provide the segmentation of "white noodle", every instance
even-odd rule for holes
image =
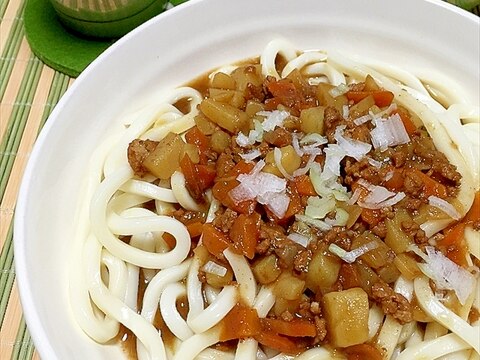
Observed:
[[[190,328],[197,334],[205,332],[220,322],[235,305],[237,302],[237,289],[233,286],[225,286],[214,301],[200,313],[197,316],[188,318],[187,322]]]
[[[202,97],[198,91],[188,87],[182,87],[156,96],[152,104],[122,120],[128,125],[122,134],[113,135],[95,151],[77,217],[78,234],[74,241],[76,269],[86,269],[85,275],[79,270],[72,271],[70,293],[74,314],[82,329],[97,342],[105,343],[117,336],[120,322],[137,336],[137,355],[139,360],[191,360],[196,359],[253,360],[265,355],[254,339],[242,339],[234,352],[223,352],[209,347],[220,341],[220,322],[239,300],[256,310],[260,318],[266,317],[273,307],[276,299],[271,286],[262,286],[259,291],[249,263],[244,257],[226,249],[223,254],[232,268],[238,286],[229,285],[219,289],[201,283],[198,277],[200,268],[207,260],[197,257],[186,260],[191,248],[191,240],[185,226],[171,216],[176,202],[186,210],[202,210],[189,194],[183,174],[177,170],[171,179],[171,190],[153,184],[154,177],[134,178],[126,156],[128,144],[136,138],[159,141],[170,132],[181,134],[193,126]],[[372,75],[379,86],[394,93],[396,102],[421,118],[436,146],[461,173],[462,179],[456,203],[460,204],[459,216],[463,216],[471,206],[475,189],[480,189],[480,120],[478,107],[467,105],[458,87],[438,76],[428,77],[428,89],[436,91],[441,99],[454,104],[447,109],[431,97],[426,87],[415,75],[390,65],[375,63],[370,68],[334,53],[308,52],[297,55],[296,49],[285,40],[278,39],[269,43],[259,57],[263,74],[280,78],[274,62],[279,54],[288,62],[282,72],[282,78],[295,69],[301,70],[311,84],[326,80],[336,87]],[[427,325],[425,334],[415,322],[402,326],[391,316],[385,316],[378,306],[371,307],[369,318],[369,340],[378,334],[376,345],[385,349],[385,358],[410,359],[423,357],[449,359],[465,358],[478,359],[480,330],[465,321],[471,308],[480,309],[478,289],[455,314],[436,299],[425,278],[417,278],[414,283],[399,277],[394,289],[411,301],[414,292],[422,309],[436,321]],[[334,186],[327,192],[346,192],[333,175],[340,175],[339,162],[346,154],[331,144],[325,152],[327,158],[324,171],[314,163],[315,156],[322,153],[317,144],[301,147],[297,140],[295,150],[311,155],[306,167],[298,170],[295,176],[309,171],[316,190]],[[175,337],[175,351],[165,348],[161,336],[152,324],[157,310]],[[319,360],[337,358],[329,350],[316,346],[299,355],[297,360]],[[429,238],[450,224],[451,220],[428,220],[420,226]],[[479,259],[478,243],[479,233],[467,227],[465,238],[471,254]],[[148,281],[140,310],[136,305],[140,269]],[[176,300],[187,294],[189,312],[186,322],[177,310]],[[210,194],[206,195],[210,204],[206,222],[212,222],[220,205]],[[391,113],[397,106],[393,103],[381,113],[354,120],[361,123]],[[173,105],[182,99],[188,99],[190,109],[184,114]],[[176,239],[175,247],[169,250],[162,236],[166,231]],[[294,359],[288,354],[273,354],[272,360]],[[155,212],[142,207],[151,200],[155,200]],[[122,235],[131,237],[130,243],[119,240]],[[315,174],[323,176],[321,183],[314,181]],[[280,164],[278,150],[275,161]],[[264,351],[272,357],[270,349]],[[327,179],[335,180],[327,184]]]
[[[163,319],[170,330],[176,337],[183,341],[194,335],[194,333],[187,324],[178,311],[176,304],[177,300],[178,299],[186,294],[186,287],[180,283],[170,283],[164,290],[160,298],[160,309]]]
[[[236,254],[228,248],[224,251],[224,255],[230,264],[235,275],[236,280],[239,285],[239,291],[241,298],[245,301],[247,305],[252,306],[256,296],[257,290],[256,282],[254,277],[250,266],[243,255]]]

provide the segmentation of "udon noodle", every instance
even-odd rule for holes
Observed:
[[[203,87],[187,86],[171,90],[146,107],[126,118],[124,130],[109,137],[95,150],[80,202],[70,290],[72,309],[82,330],[97,343],[114,343],[126,330],[135,336],[134,356],[139,359],[343,359],[480,359],[478,266],[480,261],[479,230],[480,123],[478,106],[466,103],[456,85],[441,78],[416,75],[390,65],[348,58],[334,52],[298,51],[289,43],[280,39],[269,42],[259,58],[216,70],[203,78]]]

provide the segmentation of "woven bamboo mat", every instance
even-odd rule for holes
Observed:
[[[0,166],[0,359],[39,359],[23,317],[16,285],[13,261],[13,219],[18,189],[23,172],[37,135],[54,107],[67,89],[74,82],[71,78],[47,67],[33,55],[25,38],[22,17],[26,0],[0,0],[0,7]],[[479,14],[479,6],[474,13]]]

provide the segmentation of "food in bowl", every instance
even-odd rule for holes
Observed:
[[[372,67],[332,52],[299,51],[282,39],[271,41],[259,57],[215,70],[185,86],[173,90],[127,119],[124,131],[109,138],[95,150],[79,209],[79,236],[82,250],[77,263],[72,264],[71,301],[79,326],[98,343],[126,340],[123,345],[133,359],[247,358],[252,359],[316,358],[381,359],[410,359],[432,351],[430,339],[435,339],[437,356],[463,350],[466,359],[479,348],[477,272],[479,254],[474,245],[478,238],[480,196],[478,192],[479,168],[478,145],[478,127],[469,125],[473,107],[457,103],[453,95],[404,71],[376,64]]]

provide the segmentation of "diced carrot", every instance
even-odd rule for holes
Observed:
[[[302,175],[295,177],[293,181],[295,185],[297,191],[299,195],[313,196],[317,195],[313,185],[308,175]]]
[[[240,213],[251,214],[255,208],[256,202],[255,200],[247,200],[236,204],[233,199],[230,197],[229,192],[240,184],[236,179],[238,175],[248,173],[252,170],[254,166],[252,163],[248,163],[244,161],[240,161],[221,179],[218,180],[214,185],[212,189],[213,196],[225,206]]]
[[[238,162],[226,175],[225,177],[236,177],[241,174],[246,174],[250,172],[251,172],[254,167],[253,163],[242,160],[243,161]]]
[[[468,252],[468,247],[464,235],[465,229],[469,223],[476,221],[480,218],[480,192],[475,193],[474,201],[470,209],[462,220],[454,225],[444,230],[444,238],[438,241],[438,246],[444,249],[446,257],[453,261],[459,265],[464,267],[468,266],[466,260],[466,256]]]
[[[476,192],[474,200],[473,203],[470,209],[467,213],[463,220],[463,221],[470,222],[476,221],[480,220],[480,192]]]
[[[201,200],[203,195],[204,191],[212,186],[215,180],[216,172],[214,168],[210,166],[199,164],[195,164],[191,161],[190,157],[186,154],[180,161],[180,166],[185,179],[186,186],[188,190],[192,197],[196,200]]]
[[[203,230],[203,223],[199,221],[195,221],[186,225],[187,226],[187,230],[192,238],[193,238],[197,237],[201,235]]]
[[[272,111],[277,109],[278,105],[282,104],[280,98],[270,98],[265,100],[265,110],[268,111]]]
[[[247,214],[251,214],[254,210],[256,204],[256,200],[249,200],[243,201],[239,203],[235,203],[229,194],[230,191],[236,187],[240,183],[236,180],[222,180],[215,183],[212,189],[212,193],[214,197],[218,200],[225,206],[240,213]]]
[[[361,213],[361,217],[363,221],[372,226],[374,226],[378,224],[381,219],[381,210],[379,209],[370,209],[364,208]]]
[[[180,166],[183,174],[185,178],[185,183],[186,187],[190,194],[195,200],[199,200],[202,198],[203,192],[200,186],[200,182],[198,181],[198,177],[196,172],[195,165],[187,154],[180,160]]]
[[[187,143],[192,144],[197,146],[200,151],[204,151],[208,149],[209,147],[210,142],[209,138],[200,131],[196,125],[189,130],[185,133],[185,138]]]
[[[199,130],[196,125],[189,130],[185,134],[185,139],[187,143],[192,144],[197,146],[199,152],[200,162],[201,164],[205,164],[207,161],[206,150],[210,149],[210,139],[204,134]]]
[[[260,221],[260,215],[256,212],[254,212],[250,215],[240,214],[235,220],[229,232],[230,239],[233,241],[234,247],[249,259],[253,259],[255,255],[255,250],[259,236],[258,232]]]
[[[429,176],[425,174],[421,171],[417,169],[411,169],[410,171],[414,173],[417,177],[421,179],[421,180],[424,185],[424,192],[426,197],[432,196],[436,196],[445,199],[448,195],[446,186],[440,183]]]
[[[278,334],[272,331],[267,330],[263,330],[258,334],[254,338],[261,344],[269,348],[274,349],[287,354],[291,355],[295,355],[304,350],[296,346],[295,342],[288,338],[284,336]]]
[[[448,246],[445,250],[445,256],[454,262],[458,265],[462,267],[468,267],[467,258],[467,256],[469,252],[468,247],[464,238],[462,238],[454,245]]]
[[[216,175],[216,171],[214,167],[206,165],[199,164],[195,164],[195,168],[197,176],[198,176],[197,181],[201,182],[200,183],[200,187],[201,187],[203,191],[209,188],[213,185]]]
[[[223,258],[223,251],[232,245],[230,241],[227,236],[210,223],[208,223],[203,225],[202,240],[203,244],[212,255],[218,258]]]
[[[304,207],[302,203],[301,199],[295,187],[288,187],[287,190],[287,194],[290,198],[290,202],[286,212],[282,220],[287,220],[299,213]]]
[[[261,323],[256,310],[239,304],[237,304],[232,309],[225,317],[222,321],[222,330],[220,336],[220,340],[222,342],[235,339],[240,339],[257,336],[262,330]]]
[[[459,222],[461,223],[458,223],[454,226],[446,230],[445,230],[443,239],[439,240],[438,243],[439,245],[448,246],[458,243],[459,239],[463,238],[466,225],[464,222]]]
[[[411,119],[410,115],[406,109],[402,108],[399,108],[393,112],[393,114],[397,114],[399,115],[406,130],[409,136],[413,135],[417,129],[416,125],[415,125]]]
[[[349,91],[346,93],[347,99],[357,103],[365,98],[370,95],[372,95],[374,99],[375,103],[378,107],[382,107],[389,106],[393,100],[394,96],[392,92],[384,90],[377,90],[375,91]]]
[[[366,360],[364,359],[373,360],[382,360],[383,358],[382,354],[377,348],[372,345],[368,344],[358,344],[356,345],[350,346],[344,349],[344,351],[347,356],[347,360]]]
[[[262,320],[262,324],[266,329],[271,330],[279,334],[294,337],[312,337],[316,336],[317,332],[315,324],[307,320],[303,319],[295,319],[288,321],[277,319],[266,318]]]
[[[290,200],[289,204],[284,216],[280,219],[266,206],[264,206],[265,211],[269,220],[278,224],[283,225],[288,222],[288,220],[297,214],[304,209],[301,199],[297,191],[295,186],[292,187],[288,186],[287,189],[287,195],[289,196]]]
[[[267,87],[268,91],[273,95],[273,97],[283,98],[295,96],[295,94],[297,90],[293,82],[292,82],[288,79],[281,79],[283,80],[276,81],[272,81],[268,82]]]
[[[391,177],[385,182],[385,186],[388,190],[393,191],[400,191],[404,184],[404,178],[403,173],[401,169],[393,169],[391,175]]]

